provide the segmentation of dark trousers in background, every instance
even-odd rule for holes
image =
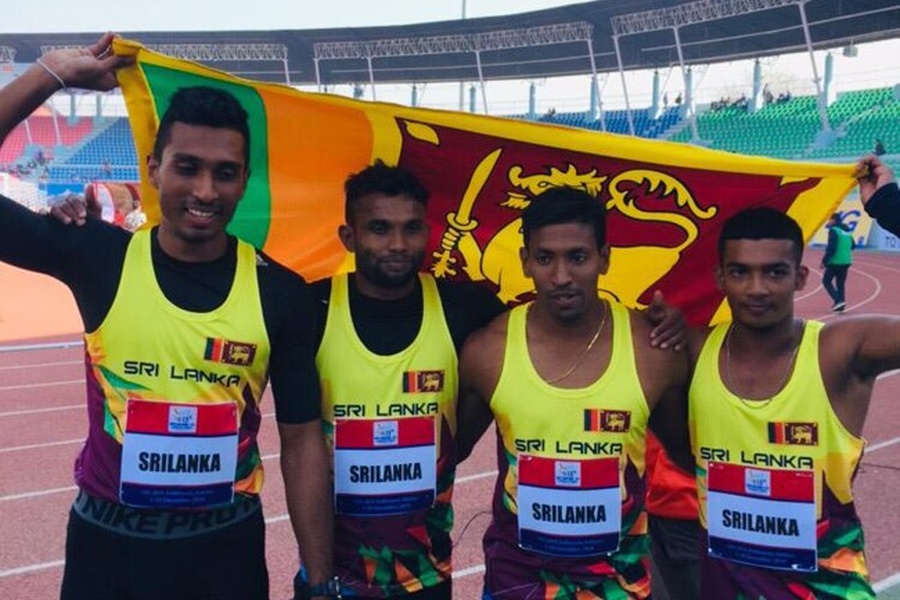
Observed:
[[[823,286],[835,304],[845,303],[845,285],[850,265],[829,265],[825,267],[822,280]]]
[[[699,555],[700,549],[699,538],[701,530],[698,520],[671,519],[648,514],[651,545],[651,587],[653,600],[699,600]]]
[[[262,511],[258,509],[255,514],[225,528],[201,535],[176,539],[151,539],[127,536],[107,530],[85,520],[73,511],[70,515],[66,543],[66,560],[61,595],[61,600],[269,600],[268,575],[265,562],[265,526]]]

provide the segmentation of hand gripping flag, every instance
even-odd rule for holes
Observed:
[[[336,232],[343,219],[343,180],[378,159],[411,169],[432,193],[427,214],[432,236],[425,266],[437,277],[477,281],[489,286],[506,302],[525,301],[534,290],[519,266],[520,216],[532,197],[551,186],[574,186],[587,191],[607,205],[611,268],[600,280],[600,292],[631,306],[646,306],[657,288],[694,323],[713,323],[728,317],[727,307],[713,282],[717,238],[724,219],[747,207],[768,206],[790,213],[801,225],[808,241],[854,184],[853,166],[803,163],[745,156],[686,145],[510,119],[354,100],[241,79],[207,67],[157,54],[132,41],[116,40],[115,52],[135,56],[135,64],[119,73],[139,157],[149,156],[160,116],[173,93],[182,86],[203,85],[226,89],[238,98],[251,117],[250,180],[229,230],[311,280],[353,269],[352,259],[341,246]],[[151,225],[159,220],[158,199],[141,164],[142,198]]]

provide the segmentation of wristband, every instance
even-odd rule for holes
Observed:
[[[67,85],[60,75],[52,69],[39,57],[34,62],[41,67],[60,84],[62,90],[67,89]]]
[[[312,586],[304,583],[299,589],[299,594],[296,600],[308,600],[319,597],[323,597],[335,600],[342,600],[343,598],[339,577],[335,576],[323,583]]]

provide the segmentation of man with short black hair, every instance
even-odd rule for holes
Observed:
[[[84,324],[89,434],[74,467],[79,492],[69,515],[62,600],[128,598],[136,600],[267,599],[269,587],[265,558],[265,526],[259,496],[264,476],[257,437],[262,417],[259,402],[271,377],[289,513],[313,583],[321,584],[330,576],[332,547],[327,455],[321,432],[318,385],[312,351],[311,296],[303,279],[224,231],[247,186],[249,141],[246,112],[232,94],[213,88],[185,88],[175,93],[163,118],[159,139],[147,161],[150,183],[159,191],[160,226],[133,234],[93,219],[78,227],[66,227],[50,217],[38,215],[0,196],[0,260],[58,278],[72,290]],[[129,61],[111,54],[111,33],[89,48],[52,50],[0,92],[0,140],[61,86],[107,91],[116,85],[115,70]]]
[[[349,595],[366,598],[402,598],[410,600],[451,600],[452,583],[450,530],[453,524],[452,495],[456,464],[453,441],[459,426],[456,420],[458,353],[469,334],[506,309],[490,291],[472,283],[449,283],[420,272],[429,236],[425,218],[428,192],[410,170],[378,161],[348,178],[345,185],[345,221],[337,232],[346,249],[355,256],[356,271],[313,284],[313,293],[320,302],[318,313],[317,365],[323,388],[323,421],[334,461],[335,509],[335,571]],[[297,579],[300,587],[306,574],[302,570]]]
[[[484,599],[573,598],[650,598],[651,590],[648,571],[645,503],[645,448],[650,426],[684,469],[691,469],[684,402],[688,371],[684,354],[655,349],[641,341],[650,338],[651,325],[646,318],[616,302],[598,297],[598,280],[610,266],[604,204],[580,189],[554,187],[533,198],[522,214],[523,248],[519,251],[525,274],[535,282],[535,301],[512,309],[472,336],[464,347],[460,368],[461,385],[458,445],[461,458],[467,455],[493,419],[498,431],[498,474],[493,503],[493,518],[483,539],[486,565]]]
[[[725,222],[719,242],[719,261],[716,277],[730,307],[733,321],[690,334],[689,348],[694,371],[689,400],[692,449],[696,457],[703,549],[701,556],[701,597],[717,599],[803,597],[826,599],[875,598],[866,569],[862,526],[853,503],[852,484],[866,442],[860,437],[877,375],[900,367],[900,317],[872,315],[850,317],[825,324],[794,317],[794,297],[805,285],[809,270],[802,264],[803,236],[795,220],[773,209],[757,208],[738,213]],[[885,173],[863,174],[862,190],[864,201],[891,180]]]

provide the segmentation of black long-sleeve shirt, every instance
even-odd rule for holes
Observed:
[[[414,292],[400,300],[379,300],[365,296],[358,291],[353,274],[349,279],[349,299],[354,328],[365,346],[373,353],[381,355],[396,354],[410,345],[417,335],[423,318],[423,304],[421,286],[417,280]],[[440,280],[436,283],[450,334],[458,355],[466,338],[475,330],[484,326],[506,309],[505,305],[487,289],[474,283],[453,283]],[[317,305],[316,349],[320,345],[324,332],[332,280],[326,279],[312,284],[312,292]]]
[[[866,212],[877,221],[882,228],[897,236],[900,236],[900,189],[896,183],[891,183],[882,187],[875,192],[865,207]]]
[[[111,307],[117,291],[131,233],[92,218],[82,227],[64,225],[52,217],[39,215],[0,195],[0,260],[22,268],[47,274],[63,282],[73,293],[86,331],[92,331],[99,327]],[[308,286],[300,276],[260,253],[257,268],[259,291],[265,324],[271,347],[269,369],[277,420],[284,423],[305,423],[320,416],[320,391],[314,360],[315,306]],[[195,312],[211,311],[223,303],[231,288],[237,264],[237,239],[230,237],[226,255],[212,262],[188,263],[173,259],[161,250],[154,230],[152,242],[152,258],[158,282],[167,299],[180,308]]]

